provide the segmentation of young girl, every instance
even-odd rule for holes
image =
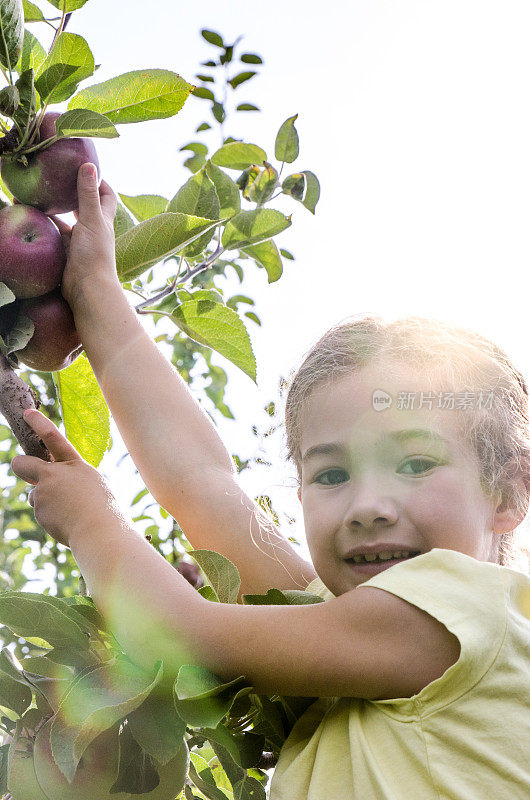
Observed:
[[[211,603],[200,596],[124,518],[102,478],[39,411],[27,412],[26,419],[53,453],[54,463],[19,455],[12,461],[13,472],[34,486],[29,495],[37,520],[53,537],[71,548],[92,596],[127,653],[149,670],[162,657],[166,674],[176,673],[181,663],[199,663],[226,680],[244,674],[260,693],[320,697],[301,717],[284,746],[271,785],[271,800],[375,799],[522,800],[530,796],[529,744],[530,740],[530,578],[512,566],[512,534],[527,512],[530,474],[526,384],[502,351],[479,335],[416,318],[388,324],[371,316],[330,331],[311,351],[293,381],[286,405],[288,445],[300,478],[299,493],[314,570],[260,514],[238,486],[231,460],[213,427],[175,371],[145,333],[118,283],[113,258],[114,194],[104,182],[99,189],[90,164],[79,170],[79,222],[73,227],[62,291],[73,309],[79,334],[124,440],[152,495],[179,523],[193,547],[214,549],[231,559],[240,569],[243,593],[261,593],[270,588],[308,588],[328,601],[310,606],[252,606]]]

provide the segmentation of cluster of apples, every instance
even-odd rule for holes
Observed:
[[[77,210],[77,172],[82,163],[90,162],[96,164],[99,180],[99,163],[93,141],[83,138],[65,138],[58,140],[43,150],[26,154],[23,159],[5,154],[0,160],[0,172],[5,183],[18,203],[0,210],[0,279],[15,295],[16,301],[0,307],[0,334],[4,339],[25,318],[31,320],[34,326],[33,336],[22,349],[15,351],[18,360],[36,371],[57,371],[71,364],[82,350],[71,310],[61,293],[60,285],[66,260],[66,255],[61,234],[50,216]],[[60,113],[50,112],[44,115],[37,135],[40,142],[56,135],[55,122]]]

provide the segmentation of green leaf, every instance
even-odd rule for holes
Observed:
[[[180,212],[186,214],[213,220],[220,218],[220,208],[219,199],[214,184],[203,169],[190,178],[178,191],[169,202],[167,210],[173,212]]]
[[[271,198],[278,183],[278,174],[275,168],[266,161],[262,170],[253,182],[250,188],[249,194],[250,200],[260,205],[264,204]]]
[[[304,198],[302,201],[303,205],[314,214],[320,195],[320,184],[315,174],[306,170],[301,173],[305,175],[307,184]]]
[[[174,685],[174,700],[176,709],[179,716],[192,726],[215,728],[221,720],[227,714],[236,698],[251,691],[244,677],[241,676],[229,682],[222,682],[208,670],[199,666],[184,665],[180,669]]]
[[[110,443],[110,413],[87,356],[82,353],[70,366],[53,374],[61,405],[63,421],[68,439],[86,461],[94,467],[98,466]]]
[[[297,200],[302,201],[306,190],[306,179],[304,173],[295,173],[287,177],[286,177],[282,184],[282,189],[284,193],[289,195]]]
[[[230,80],[228,81],[234,90],[241,84],[251,79],[257,74],[256,71],[244,71],[235,76]]]
[[[277,160],[284,162],[291,163],[298,157],[299,151],[299,141],[298,134],[294,125],[298,115],[298,113],[285,121],[281,126],[277,134],[275,145],[275,156]]]
[[[35,22],[44,20],[44,16],[42,12],[36,5],[32,3],[28,0],[22,0],[23,7],[24,17],[25,22]]]
[[[34,117],[36,108],[36,96],[34,84],[34,71],[32,67],[22,73],[15,84],[19,92],[20,102],[13,119],[23,133],[26,130]],[[7,187],[2,186],[5,193]]]
[[[221,48],[224,48],[224,43],[222,38],[217,32],[210,30],[206,29],[202,29],[201,32],[202,37],[209,43]]]
[[[180,669],[174,687],[176,695],[178,700],[199,699],[216,696],[235,686],[240,686],[244,678],[241,676],[228,682],[223,682],[215,675],[205,668],[194,665],[183,665]]]
[[[150,267],[182,249],[208,230],[216,226],[219,222],[204,219],[175,212],[165,212],[142,222],[117,238],[116,243],[116,261],[118,274],[121,281],[128,281],[140,275]]]
[[[258,605],[308,605],[316,603],[323,602],[322,598],[311,593],[299,590],[281,590],[274,588],[270,588],[265,595],[251,594],[246,594],[242,595],[243,604]]]
[[[277,247],[273,240],[269,239],[257,244],[243,248],[243,252],[251,256],[257,264],[265,268],[268,278],[268,283],[276,282],[281,277],[283,270],[283,266],[281,257]]]
[[[4,283],[0,282],[0,307],[4,305],[10,304],[16,300],[16,296],[14,294]]]
[[[249,103],[241,103],[243,104],[239,104],[236,108],[237,111],[260,111],[259,107]]]
[[[20,716],[27,710],[32,701],[32,691],[29,683],[15,666],[10,653],[4,649],[0,655],[0,705],[6,708],[10,708]]]
[[[111,660],[92,670],[87,674],[81,674],[72,684],[63,697],[59,709],[52,722],[50,736],[53,757],[61,771],[70,782],[73,778],[75,770],[84,751],[97,736],[140,706],[160,681],[163,673],[162,662],[157,662],[158,666],[154,677],[134,664],[126,656],[117,656]]]
[[[195,766],[193,756],[197,755],[192,753],[190,756],[192,760],[189,766],[189,778],[200,792],[202,796],[207,798],[207,800],[227,800],[227,795],[219,788],[215,784],[215,780],[208,766],[199,774]],[[197,797],[197,796],[191,793],[191,797]],[[211,782],[213,779],[213,785]]]
[[[93,74],[95,67],[94,58],[85,39],[81,36],[63,31],[58,38],[52,50],[36,73],[35,88],[43,102],[52,103],[59,103],[68,99],[77,88],[79,83]]]
[[[243,323],[235,311],[225,306],[209,301],[193,300],[182,304],[176,308],[171,317],[177,326],[193,340],[215,350],[233,363],[255,381],[256,377],[256,365],[249,336]]]
[[[211,158],[212,163],[218,166],[237,170],[244,169],[255,164],[262,164],[267,158],[265,151],[257,145],[240,142],[233,142],[225,144],[215,152]]]
[[[130,229],[135,225],[134,221],[122,204],[118,200],[116,214],[114,220],[114,229],[115,237],[117,238]]]
[[[176,712],[171,696],[154,691],[144,700],[142,704],[127,717],[129,729],[139,745],[158,761],[162,766],[173,758],[181,746],[186,727],[185,723]]]
[[[102,83],[94,85],[80,92],[69,101],[68,108],[84,108],[93,110],[105,115],[114,123],[125,124],[170,117],[179,112],[193,87],[177,74],[166,69],[152,69],[132,71],[110,79]]]
[[[206,171],[216,190],[220,205],[219,214],[220,218],[227,218],[232,216],[240,211],[241,202],[239,189],[233,180],[224,172],[208,160],[206,164]]]
[[[28,318],[21,313],[20,312],[15,322],[11,327],[5,338],[5,343],[7,347],[7,354],[12,353],[25,347],[32,337],[34,332],[34,323]]]
[[[77,10],[83,6],[84,6],[87,0],[65,0],[48,0],[54,7],[61,11],[63,10],[63,4],[67,14],[68,13]]]
[[[0,0],[0,64],[9,71],[14,69],[22,50],[24,34],[24,14],[22,0]]]
[[[47,642],[53,647],[61,648],[65,647],[78,650],[87,650],[89,646],[89,640],[86,634],[73,618],[67,606],[55,597],[39,595],[34,593],[9,591],[0,593],[0,621],[17,635],[24,638],[37,637]]]
[[[23,45],[19,61],[17,62],[16,69],[19,75],[28,69],[33,68],[35,72],[39,69],[46,59],[47,55],[46,51],[39,41],[27,28],[24,33]]]
[[[128,196],[121,194],[119,196],[126,207],[135,217],[139,222],[144,221],[160,214],[165,211],[168,203],[167,199],[159,195],[150,195]]]
[[[83,109],[73,109],[62,114],[55,121],[55,126],[58,138],[73,136],[111,138],[115,138],[120,135],[114,126],[107,117],[91,110]]]
[[[179,212],[208,219],[220,219],[220,202],[214,185],[204,170],[200,170],[186,182],[169,202],[167,210],[173,212]],[[215,230],[211,229],[184,250],[185,257],[193,257],[203,252],[206,247],[213,237]]]
[[[239,249],[269,239],[283,231],[291,225],[291,217],[285,217],[281,212],[271,209],[258,209],[251,211],[243,211],[230,219],[224,230],[222,238],[222,245],[227,250]]]
[[[220,602],[225,603],[237,603],[238,596],[240,585],[240,577],[237,567],[227,558],[216,552],[208,550],[194,550],[189,552],[205,575],[215,592]]]
[[[264,737],[253,733],[233,733],[223,726],[219,726],[214,729],[210,728],[204,728],[203,733],[209,739],[221,745],[230,755],[237,765],[245,769],[255,766],[258,762],[263,752]]]
[[[265,800],[266,796],[265,790],[261,783],[254,777],[246,775],[241,781],[234,786],[234,800]]]
[[[200,87],[195,87],[191,93],[196,97],[200,99],[206,99],[215,102],[215,98],[213,92],[205,87]]]
[[[203,586],[198,588],[198,592],[206,599],[213,602],[220,602],[213,588],[210,585],[206,584]]]
[[[258,55],[253,53],[243,53],[240,58],[241,62],[245,63],[256,64],[262,64],[263,62],[262,58]]]

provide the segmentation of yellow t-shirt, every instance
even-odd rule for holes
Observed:
[[[284,745],[271,783],[270,800],[475,800],[530,800],[530,576],[450,550],[435,549],[389,568],[359,585],[381,588],[428,612],[456,635],[462,645],[459,660],[413,697],[381,700],[350,698],[320,698],[300,717]],[[327,600],[334,597],[318,578],[307,589]]]

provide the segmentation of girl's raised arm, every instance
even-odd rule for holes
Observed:
[[[192,396],[186,384],[144,330],[136,314],[129,304],[118,280],[115,267],[113,221],[116,205],[115,195],[104,181],[99,189],[88,164],[82,166],[78,178],[79,209],[78,220],[71,233],[60,223],[63,233],[70,238],[68,260],[63,277],[62,290],[73,311],[78,332],[99,383],[130,454],[151,494],[178,522],[193,547],[216,550],[234,562],[241,572],[241,593],[258,593],[270,588],[304,588],[316,575],[311,566],[301,558],[273,524],[260,518],[258,509],[238,484],[232,460],[210,420]]]

